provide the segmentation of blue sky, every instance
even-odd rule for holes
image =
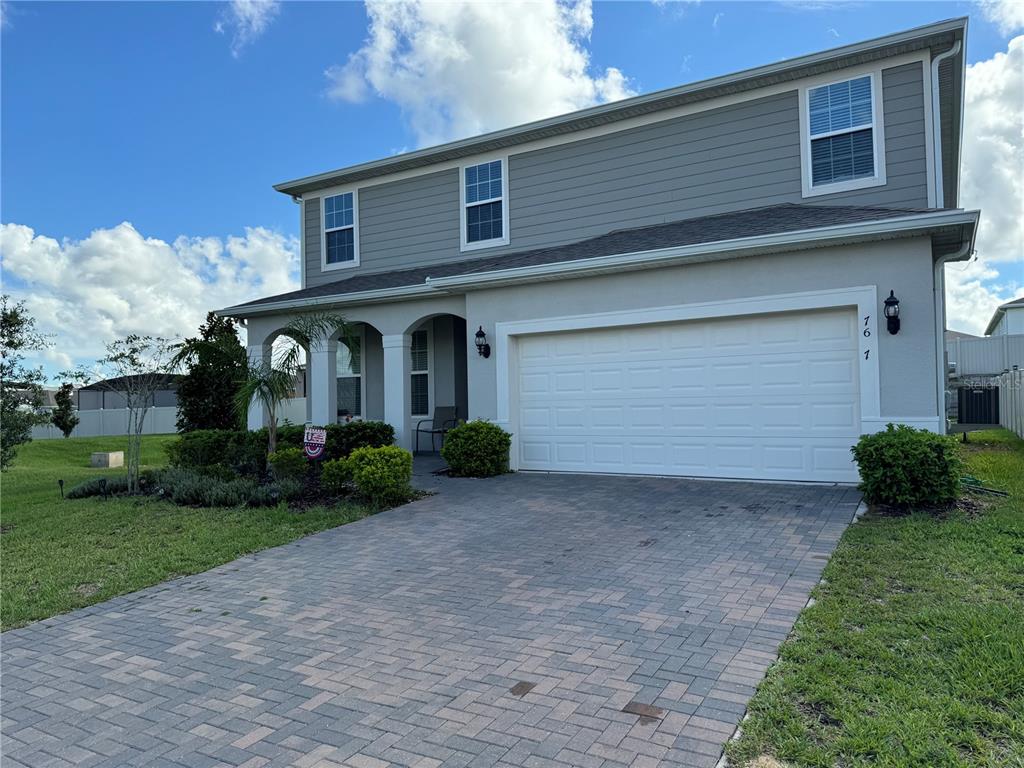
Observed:
[[[2,150],[0,174],[0,218],[32,232],[4,245],[6,289],[26,298],[54,332],[66,334],[75,314],[55,302],[75,299],[58,291],[61,271],[90,253],[74,251],[96,231],[110,230],[110,242],[135,236],[142,242],[159,241],[180,267],[194,270],[203,283],[217,282],[221,261],[239,260],[224,297],[258,295],[266,285],[248,280],[239,270],[274,258],[275,248],[293,261],[298,211],[292,202],[270,188],[273,183],[415,148],[428,137],[452,138],[478,123],[457,118],[424,130],[422,112],[463,97],[444,94],[417,106],[386,72],[373,74],[368,11],[360,2],[283,2],[248,26],[237,12],[245,3],[4,3],[2,41]],[[582,71],[568,74],[573,87],[594,88],[593,96],[573,96],[579,106],[630,92],[645,92],[856,41],[955,16],[971,15],[968,61],[983,62],[1006,53],[1010,39],[1021,31],[1013,11],[966,2],[645,3],[593,3],[591,28],[585,22],[561,35],[586,57]],[[1021,287],[1020,264],[1004,262],[996,277],[978,278],[997,297]],[[33,261],[53,259],[49,280],[10,255],[18,248],[35,248]],[[117,333],[128,327],[110,307],[137,299],[113,292],[101,331]],[[483,65],[465,88],[488,90],[491,71]],[[520,46],[550,47],[550,40],[517,31]],[[355,53],[360,83],[344,81],[346,61]],[[518,122],[534,116],[513,107],[495,120]],[[189,332],[166,320],[140,330]],[[93,346],[80,341],[65,357],[94,352]],[[605,83],[608,67],[622,74],[623,82]],[[481,28],[453,26],[451,34],[477,34]],[[201,309],[198,304],[187,313],[190,323]],[[128,221],[135,234],[115,228]],[[120,291],[139,290],[127,282]]]

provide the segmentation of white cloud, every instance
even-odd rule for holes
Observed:
[[[1024,35],[1010,41],[1006,52],[998,52],[991,58],[968,66],[965,83],[965,107],[960,204],[969,209],[979,208],[982,213],[976,244],[978,259],[969,265],[958,264],[947,266],[947,315],[949,328],[976,333],[982,333],[996,306],[1015,297],[1024,289]]]
[[[232,36],[231,47],[232,55],[237,58],[245,47],[260,37],[280,11],[280,0],[231,0],[213,28],[219,33],[225,33],[230,30]]]
[[[1024,29],[1024,0],[978,0],[984,17],[997,25],[1002,34],[1009,35],[1020,30]]]
[[[633,95],[627,76],[614,66],[594,74],[587,46],[593,25],[591,0],[484,3],[434,3],[423,0],[384,2],[378,0],[366,3],[370,21],[368,38],[360,49],[349,56],[347,63],[327,69],[328,95],[341,101],[362,102],[373,92],[400,105],[421,146],[534,120]]]
[[[179,237],[171,243],[141,235],[128,221],[113,228],[96,230],[84,239],[60,241],[34,232],[30,227],[16,224],[0,225],[0,252],[6,279],[5,292],[25,301],[43,333],[56,334],[55,348],[38,358],[50,374],[78,363],[86,364],[102,355],[104,343],[134,333],[172,337],[193,334],[208,311],[262,296],[298,288],[298,240],[260,227],[246,228],[244,236],[216,237]]]

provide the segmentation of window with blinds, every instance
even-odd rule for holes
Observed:
[[[429,416],[429,337],[427,329],[420,329],[412,332],[411,347],[411,411],[413,416]]]
[[[873,81],[870,74],[853,79],[810,89],[807,96],[808,126],[810,135],[811,175],[812,186],[817,186],[875,177],[875,136],[873,92]]]
[[[338,346],[336,371],[337,375],[336,381],[337,391],[337,414],[340,422],[348,418],[362,416],[361,345],[361,338],[350,339],[347,343],[341,342]]]

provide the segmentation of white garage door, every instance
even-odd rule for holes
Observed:
[[[518,339],[518,448],[520,469],[826,481],[857,481],[849,450],[860,434],[856,322],[853,310],[828,310],[523,336]]]

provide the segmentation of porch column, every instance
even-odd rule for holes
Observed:
[[[411,334],[391,334],[382,336],[384,364],[384,420],[393,426],[397,445],[408,450],[412,450],[411,422]]]
[[[307,412],[313,424],[321,426],[337,422],[337,340],[330,339],[321,341],[309,353],[307,382],[309,386]]]
[[[269,426],[269,412],[263,404],[254,399],[249,405],[247,416],[247,426],[249,430],[256,430]],[[250,345],[247,350],[250,365],[269,365],[271,360],[271,345]]]

